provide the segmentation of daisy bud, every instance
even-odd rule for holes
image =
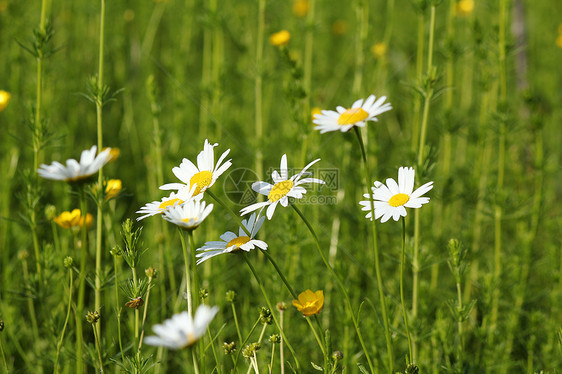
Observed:
[[[276,344],[274,343],[279,343],[281,342],[281,338],[280,335],[276,334],[274,334],[270,336],[269,339],[270,342]]]
[[[5,325],[3,320],[0,320],[0,331],[1,333],[4,329]]]
[[[111,255],[116,257],[121,256],[121,251],[119,247],[116,246],[114,247],[110,250],[110,253]]]
[[[226,355],[231,354],[235,352],[236,350],[236,343],[234,342],[229,342],[231,343],[224,342],[223,344],[223,348]]]
[[[209,294],[207,289],[205,288],[201,288],[199,291],[199,296],[201,300],[205,300],[208,296],[208,294]]]
[[[237,295],[236,291],[232,290],[230,290],[226,292],[226,298],[228,302],[233,303],[236,301]]]
[[[97,323],[101,316],[100,315],[98,311],[93,311],[95,312],[88,312],[86,316],[86,318],[87,322],[93,325],[93,324]]]
[[[27,259],[29,256],[29,252],[26,250],[20,250],[17,255],[18,259],[22,261]]]
[[[63,261],[63,263],[64,267],[68,269],[72,267],[73,265],[73,258],[69,256],[66,256]]]
[[[337,350],[332,353],[332,359],[336,362],[342,360],[344,356],[343,357],[343,352],[339,350]]]

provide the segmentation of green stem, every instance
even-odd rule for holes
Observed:
[[[0,339],[0,355],[4,364],[4,367],[5,373],[9,373],[8,365],[6,360],[2,344],[2,339]]]
[[[135,346],[139,346],[139,312],[137,308],[135,308],[134,315],[134,330]],[[133,282],[135,289],[136,290],[138,286],[138,281],[136,272],[136,268],[131,268],[133,277]],[[138,297],[138,294],[134,295]]]
[[[96,111],[97,131],[97,144],[98,152],[102,152],[103,142],[102,119],[103,96],[103,66],[104,44],[105,7],[105,0],[101,0],[99,40],[99,60],[97,86]],[[94,277],[95,281],[95,310],[99,310],[101,306],[101,278],[100,280],[101,270],[102,242],[103,214],[103,199],[97,203],[96,231],[95,268],[95,273]],[[103,190],[103,168],[100,168],[98,174],[98,187]],[[101,320],[95,326],[98,336],[101,330]]]
[[[255,134],[254,138],[257,145],[262,144],[263,132],[262,96],[263,62],[263,50],[265,26],[265,14],[266,0],[258,0],[258,22],[256,46],[256,58],[255,63],[256,69],[256,73],[254,89],[255,97]],[[255,169],[259,179],[263,177],[263,154],[260,147],[261,146],[256,146],[255,163],[256,168]]]
[[[60,352],[62,345],[66,329],[70,316],[72,300],[73,286],[73,272],[72,268],[69,268],[69,296],[68,303],[67,312],[60,338],[57,344],[57,348],[54,366],[54,374],[59,372],[58,368],[58,364],[60,355]]]
[[[320,245],[319,240],[314,230],[306,218],[302,213],[295,205],[291,203],[292,208],[294,209],[301,219],[305,224],[312,235],[316,243],[317,250],[325,265],[328,269],[333,277],[337,282],[339,286],[341,291],[344,295],[349,316],[351,317],[362,348],[367,359],[371,372],[375,373],[371,359],[359,328],[359,324],[357,318],[354,313],[350,298],[344,285],[343,282],[331,266],[327,260],[322,250]],[[392,351],[391,349],[389,353],[389,357]]]
[[[124,362],[124,354],[122,342],[121,329],[121,313],[122,309],[120,305],[119,292],[119,286],[118,265],[117,256],[114,256],[114,269],[115,279],[114,283],[115,287],[114,286],[115,292],[115,301],[117,317],[117,328],[119,345],[122,363]]]
[[[405,217],[402,217],[402,247],[400,269],[400,293],[403,315],[404,322],[406,330],[408,340],[409,354],[409,364],[413,363],[413,358],[412,341],[408,323],[408,319],[405,305],[403,288],[404,278],[405,253],[405,240],[406,232]]]
[[[85,292],[86,267],[88,255],[87,229],[86,224],[83,224],[81,230],[80,264],[78,298],[76,312],[76,353],[77,357],[76,362],[76,372],[81,373],[84,371],[83,358],[83,325],[82,323],[84,306]],[[81,216],[84,217],[84,223],[87,215],[87,206],[84,188],[82,185],[79,189],[79,194],[81,210]]]
[[[370,185],[370,174],[371,176],[366,150],[359,129],[355,126],[354,129],[360,147],[365,168],[364,180],[371,202],[371,225],[373,240],[373,247],[375,262],[375,270],[377,281],[378,290],[381,306],[383,318],[383,322],[385,329],[385,336],[388,358],[389,370],[392,374],[394,370],[394,357],[387,310],[386,302],[384,292],[380,267],[380,263],[376,225],[374,203]]]
[[[184,259],[184,266],[186,281],[186,293],[188,313],[193,316],[192,309],[192,304],[191,283],[189,267],[189,258],[188,251],[183,232],[182,228],[177,228],[180,236],[182,247]]]
[[[144,303],[143,318],[142,317],[141,329],[141,333],[139,341],[138,350],[139,351],[141,350],[142,346],[145,329],[145,325],[147,314],[148,305],[151,288],[151,286],[153,278],[151,277],[150,276],[147,290],[146,299]]]
[[[191,270],[193,279],[192,280],[192,294],[194,298],[193,303],[195,308],[199,303],[199,291],[197,271],[196,256],[196,248],[195,244],[192,229],[188,233],[191,250]]]
[[[97,330],[98,330],[95,326],[95,324],[92,324],[93,334],[94,332],[95,343],[99,361],[100,369],[100,373],[104,373],[103,361],[101,353],[101,348],[99,335]]]
[[[242,338],[241,334],[238,320],[235,306],[234,302],[231,302],[231,306],[233,314],[235,325],[238,337],[240,343],[242,343]]]
[[[259,286],[263,296],[264,296],[267,305],[270,310],[273,311],[273,308],[262,282],[255,269],[251,263],[247,258],[246,253],[241,253],[244,259],[251,271]],[[300,364],[297,357],[295,352],[290,344],[287,339],[284,332],[281,328],[277,319],[274,313],[271,313],[272,317],[276,326],[290,351],[295,359],[297,373],[300,371]]]

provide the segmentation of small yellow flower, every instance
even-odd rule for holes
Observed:
[[[560,48],[562,48],[562,34],[560,35],[556,38],[556,45]]]
[[[2,90],[0,90],[0,112],[4,110],[8,104],[11,96],[9,92]]]
[[[346,33],[347,29],[347,25],[345,21],[341,20],[336,20],[332,25],[332,33],[335,35],[342,35]]]
[[[105,199],[108,200],[117,196],[120,192],[122,188],[122,181],[118,179],[111,179],[106,182],[105,195],[106,195]]]
[[[321,114],[321,108],[317,107],[313,107],[311,110],[311,117],[313,121],[314,119],[317,114]]]
[[[307,0],[294,0],[292,9],[293,13],[296,17],[304,17],[307,15],[309,8],[309,1]]]
[[[80,209],[75,209],[71,212],[65,211],[58,216],[54,218],[54,222],[63,228],[70,228],[78,226],[83,227],[84,219],[81,215]],[[92,227],[93,219],[92,215],[88,213],[85,218],[86,227],[88,228]]]
[[[376,59],[380,59],[386,55],[388,48],[387,44],[384,42],[374,44],[371,48],[371,51]]]
[[[283,46],[287,44],[290,40],[291,36],[288,30],[282,30],[278,32],[271,35],[269,40],[271,45],[276,46]]]
[[[471,14],[473,12],[474,8],[474,0],[460,0],[456,5],[455,10],[455,14],[459,16],[467,16]]]
[[[297,309],[299,311],[303,313],[303,316],[307,317],[312,315],[319,314],[322,309],[324,305],[324,295],[322,289],[314,292],[309,289],[306,290],[298,295],[298,300],[293,300],[292,303]]]

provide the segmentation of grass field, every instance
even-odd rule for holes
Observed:
[[[0,0],[0,313],[0,373],[235,373],[562,373],[562,268],[561,215],[562,109],[562,3],[553,1],[495,0],[277,0],[34,1]],[[80,171],[68,168],[58,181],[49,164],[79,157],[96,145]],[[255,203],[264,225],[246,208]],[[211,247],[226,253],[206,258]],[[317,158],[304,175],[294,177]],[[364,216],[375,213],[375,222]]]

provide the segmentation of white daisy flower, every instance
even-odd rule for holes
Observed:
[[[185,230],[194,230],[203,222],[213,209],[213,204],[206,205],[205,201],[199,201],[195,199],[190,199],[190,200],[182,204],[172,206],[166,209],[162,214],[163,219],[176,225]]]
[[[375,219],[381,218],[382,223],[387,221],[392,217],[396,222],[401,217],[405,217],[407,213],[405,208],[419,208],[424,204],[429,203],[430,197],[420,197],[433,188],[433,182],[428,182],[417,189],[413,192],[415,171],[412,167],[400,167],[398,173],[398,184],[394,179],[388,178],[385,185],[377,180],[374,184],[372,197],[374,203]],[[368,211],[366,218],[372,219],[371,202],[369,194],[362,195],[369,200],[359,201],[363,211]]]
[[[68,159],[66,162],[66,166],[54,160],[51,165],[41,164],[39,169],[37,171],[40,176],[47,179],[64,181],[69,182],[75,182],[86,178],[96,173],[108,162],[112,159],[111,148],[106,148],[96,156],[97,146],[93,145],[89,150],[82,151],[79,163],[74,159]]]
[[[161,186],[160,189],[165,190],[179,190],[186,187],[190,189],[195,185],[197,186],[193,195],[196,196],[203,192],[214,184],[219,176],[227,170],[232,164],[230,159],[221,164],[230,152],[230,148],[221,155],[216,164],[214,162],[214,148],[219,143],[211,144],[205,139],[204,148],[197,157],[197,166],[185,157],[179,167],[172,168],[174,175],[184,183],[171,183]]]
[[[242,227],[239,228],[239,235],[229,231],[220,236],[223,241],[214,241],[208,242],[201,248],[197,249],[197,251],[203,251],[195,256],[199,258],[197,265],[215,256],[226,253],[231,253],[242,250],[248,252],[256,247],[266,251],[268,246],[264,241],[254,239],[254,238],[261,227],[266,217],[262,217],[256,220],[256,213],[253,213],[248,220],[243,220],[242,224],[250,235],[249,237]]]
[[[155,201],[148,203],[135,213],[141,214],[145,214],[142,216],[137,218],[137,222],[141,220],[148,217],[163,213],[163,212],[172,207],[175,207],[185,203],[186,201],[195,200],[200,200],[202,196],[193,198],[193,194],[196,187],[193,187],[190,191],[186,188],[182,188],[178,193],[171,192],[170,196],[162,198],[161,201]]]
[[[153,332],[158,336],[147,336],[144,340],[145,344],[156,346],[163,346],[172,349],[182,349],[191,346],[199,340],[204,334],[208,326],[218,312],[218,306],[210,307],[203,304],[197,310],[194,318],[186,311],[172,316],[172,318],[165,320],[163,324],[157,324],[153,326]]]
[[[306,170],[321,159],[316,159],[304,167],[298,174],[294,175],[290,178],[288,177],[287,158],[285,153],[281,158],[280,169],[280,173],[275,170],[272,174],[272,178],[275,184],[274,185],[261,181],[255,182],[251,185],[253,190],[268,197],[266,201],[253,204],[241,210],[241,215],[245,215],[250,212],[268,206],[266,216],[270,220],[279,202],[283,207],[287,207],[289,202],[288,198],[292,197],[300,200],[307,191],[301,184],[311,183],[326,184],[322,180],[314,178],[308,178],[300,179],[303,175],[308,175],[312,174]]]
[[[387,97],[383,96],[376,100],[375,95],[371,95],[366,100],[362,99],[356,100],[349,109],[340,106],[336,107],[337,111],[327,110],[322,110],[320,114],[315,114],[312,122],[316,125],[315,129],[320,130],[320,134],[328,132],[335,131],[348,132],[353,126],[364,127],[367,121],[378,121],[376,116],[392,109],[391,103],[384,103]]]

